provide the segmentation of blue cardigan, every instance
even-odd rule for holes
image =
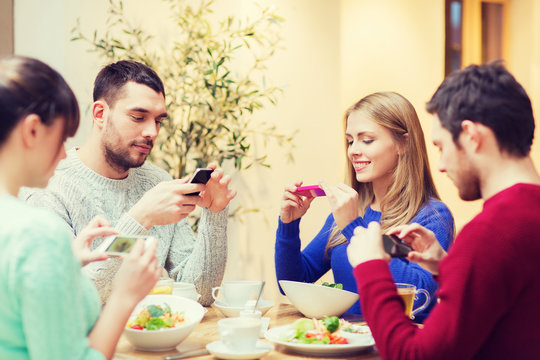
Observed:
[[[332,214],[329,215],[321,230],[302,252],[300,249],[301,245],[299,230],[300,219],[286,224],[280,220],[276,234],[275,253],[275,264],[277,280],[287,280],[307,282],[314,282],[331,269],[336,283],[342,283],[345,290],[357,292],[356,283],[352,272],[352,268],[348,260],[346,250],[354,230],[358,226],[366,227],[372,221],[380,221],[381,213],[368,207],[363,218],[359,217],[346,226],[342,232],[347,242],[329,249],[325,255],[326,245],[335,222]],[[453,238],[454,221],[452,215],[446,205],[437,200],[430,200],[413,219],[410,223],[417,223],[433,231],[443,248],[447,251]],[[417,314],[415,320],[422,321],[436,302],[435,293],[437,285],[431,274],[416,264],[400,258],[393,258],[389,266],[395,282],[413,284],[420,288],[426,289],[431,295],[431,304],[427,309]],[[360,303],[356,302],[347,312],[357,314],[361,313]],[[421,294],[415,304],[415,308],[426,300]]]

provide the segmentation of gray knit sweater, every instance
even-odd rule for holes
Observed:
[[[74,237],[82,230],[95,215],[103,215],[121,234],[132,235],[154,235],[159,241],[157,255],[160,265],[168,271],[170,277],[179,281],[194,283],[198,292],[202,295],[199,302],[204,305],[210,305],[213,301],[211,294],[212,287],[219,285],[223,277],[227,254],[227,208],[217,214],[203,208],[197,237],[193,232],[186,219],[175,224],[154,226],[148,231],[127,213],[133,205],[149,190],[160,182],[173,179],[165,171],[148,162],[139,168],[130,169],[128,177],[118,180],[103,177],[86,166],[80,159],[75,148],[67,151],[67,158],[60,162],[46,189],[23,189],[19,196],[31,204],[52,209],[63,219]],[[102,262],[91,263],[83,269],[95,283],[103,303],[111,294],[112,280],[120,265],[120,259],[113,258]],[[101,243],[103,239],[95,239],[91,247],[93,249]]]

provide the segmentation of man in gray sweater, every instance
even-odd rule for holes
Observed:
[[[166,118],[165,93],[162,82],[156,73],[147,66],[133,61],[120,61],[104,67],[97,76],[94,86],[94,102],[91,109],[93,125],[89,140],[81,147],[68,150],[66,158],[58,166],[46,189],[41,191],[33,189],[23,192],[21,196],[34,205],[50,208],[60,215],[75,237],[97,214],[106,217],[121,234],[132,235],[154,235],[160,243],[156,254],[161,266],[166,269],[170,277],[176,280],[194,283],[201,296],[200,302],[204,305],[212,304],[211,289],[222,281],[227,255],[227,205],[236,193],[229,189],[230,178],[215,164],[208,165],[214,170],[207,185],[187,183],[187,179],[174,179],[163,170],[145,161],[152,148],[159,131],[162,119]],[[119,258],[111,258],[105,261],[90,263],[83,270],[94,280],[103,302],[110,296],[113,278],[120,265]],[[193,232],[186,218],[198,206],[203,208],[197,237]],[[91,247],[96,248],[100,244],[96,240]],[[186,194],[201,192],[199,196]]]

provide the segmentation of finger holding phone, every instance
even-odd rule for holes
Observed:
[[[113,281],[113,291],[111,298],[117,293],[124,299],[128,299],[136,303],[146,296],[155,285],[161,274],[161,268],[155,255],[158,243],[153,237],[145,240],[138,238],[128,254],[122,255],[122,263]]]
[[[302,186],[303,181],[298,181],[293,184],[287,185],[284,190],[283,201],[282,199],[280,214],[280,218],[283,223],[289,223],[298,219],[302,217],[306,213],[309,208],[311,203],[315,198],[308,193],[302,193],[297,192],[297,189]]]
[[[104,217],[97,215],[83,228],[72,242],[72,248],[73,252],[81,262],[81,265],[84,266],[93,261],[101,261],[105,260],[109,257],[106,253],[99,251],[93,251],[89,248],[93,240],[98,237],[104,237],[110,235],[117,234],[117,232]]]
[[[199,205],[200,206],[214,212],[222,211],[236,195],[236,191],[229,188],[231,177],[225,174],[222,168],[218,167],[216,163],[210,163],[206,169],[210,171],[209,178],[205,181],[205,189],[200,194],[201,201]]]
[[[447,255],[446,251],[442,248],[435,235],[432,231],[416,223],[398,226],[390,230],[387,234],[393,234],[397,236],[412,247],[413,251],[409,252],[407,256],[407,259],[416,263],[420,266],[434,275],[438,275],[438,267],[441,260]]]
[[[356,227],[353,235],[347,248],[347,255],[350,263],[353,268],[357,266],[358,264],[372,260],[378,259],[382,259],[390,263],[391,257],[384,249],[381,231],[379,222],[370,222],[367,228],[360,226]]]
[[[345,227],[359,216],[358,201],[358,193],[352,188],[342,183],[335,186],[326,185],[323,181],[320,185],[325,193],[330,205],[331,211],[333,214],[335,222],[339,229],[343,230]]]
[[[184,178],[175,180],[165,181],[160,183],[145,193],[141,199],[130,209],[129,214],[143,226],[148,229],[155,225],[166,225],[175,223],[187,217],[201,202],[201,197],[189,195],[191,193],[203,191],[205,187],[203,184],[188,183],[189,178]]]

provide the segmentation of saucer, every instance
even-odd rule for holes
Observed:
[[[218,309],[227,317],[240,317],[240,311],[244,310],[244,307],[237,307],[229,306],[223,301],[218,299],[214,302],[214,306]],[[257,306],[257,310],[261,311],[262,317],[274,304],[274,302],[270,300],[263,300],[261,299]]]
[[[221,359],[258,359],[273,350],[274,350],[274,346],[266,342],[260,340],[256,342],[256,347],[253,351],[248,353],[244,352],[240,352],[232,351],[225,346],[221,340],[217,340],[206,345],[206,349],[214,356]]]

